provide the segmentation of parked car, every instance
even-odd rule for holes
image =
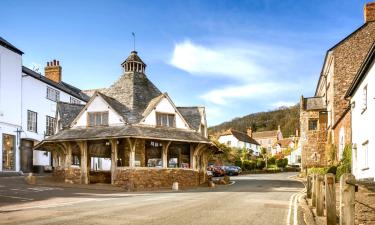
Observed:
[[[224,176],[226,174],[225,171],[225,167],[223,166],[215,166],[213,170],[213,175],[216,176]]]
[[[230,176],[237,175],[240,173],[240,172],[237,166],[225,166],[224,169],[226,174]]]

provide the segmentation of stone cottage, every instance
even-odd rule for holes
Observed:
[[[175,180],[182,186],[195,186],[205,182],[205,173],[208,155],[217,149],[207,137],[207,128],[205,107],[176,107],[167,93],[162,93],[145,75],[146,64],[141,60],[136,51],[132,51],[129,57],[121,64],[124,73],[111,87],[94,91],[91,91],[91,98],[85,106],[67,103],[59,103],[57,111],[57,133],[39,143],[36,148],[52,152],[54,172],[54,176],[71,183],[79,183],[86,184],[100,182],[105,182],[124,187],[128,190],[150,188],[170,187]],[[104,171],[91,164],[98,162],[93,159],[105,159],[110,160],[110,171]]]
[[[314,98],[301,98],[300,124],[301,128],[302,165],[305,167],[314,166],[325,166],[329,160],[340,160],[345,146],[351,144],[351,133],[350,110],[349,101],[344,98],[346,93],[366,55],[375,39],[375,3],[367,3],[364,8],[364,13],[365,23],[327,51],[316,89]],[[327,158],[324,154],[325,150],[324,147],[326,142],[330,142],[337,148],[336,159]],[[311,127],[314,131],[310,130]]]

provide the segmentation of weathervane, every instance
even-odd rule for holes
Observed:
[[[132,32],[133,40],[133,49],[135,52],[135,34],[136,33]]]

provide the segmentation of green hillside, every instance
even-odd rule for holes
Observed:
[[[230,128],[241,131],[246,132],[247,129],[251,127],[253,131],[262,131],[275,130],[280,125],[284,137],[288,137],[295,134],[295,130],[299,128],[299,104],[289,107],[281,107],[275,110],[270,111],[266,112],[260,112],[247,115],[243,117],[235,118],[232,120],[209,128],[209,134],[214,136]]]

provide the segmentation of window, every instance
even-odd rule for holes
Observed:
[[[73,154],[72,157],[72,165],[74,165],[79,166],[80,164],[80,156],[78,155]]]
[[[317,124],[318,120],[316,119],[310,119],[308,123],[308,130],[317,130],[317,126],[318,122]]]
[[[147,167],[162,167],[162,155],[163,147],[162,143],[154,141],[147,141],[146,144],[146,161]]]
[[[48,136],[53,135],[55,131],[55,125],[56,119],[52,117],[48,116],[46,116],[46,133],[44,133]]]
[[[369,168],[368,161],[368,141],[367,141],[362,144],[363,150],[363,170],[367,169]]]
[[[363,101],[362,112],[364,112],[367,108],[367,84],[363,89]]]
[[[174,127],[175,127],[175,115],[173,114],[160,113],[156,113],[157,126]]]
[[[60,93],[59,91],[54,89],[50,87],[47,87],[47,99],[51,100],[56,102],[60,100]]]
[[[227,146],[231,146],[231,141],[227,141]]]
[[[37,132],[37,113],[32,111],[28,110],[27,115],[27,129],[28,131]]]
[[[80,100],[77,99],[73,97],[70,97],[70,103],[75,104],[80,104]]]
[[[107,126],[108,124],[108,111],[104,112],[88,112],[88,126]]]

